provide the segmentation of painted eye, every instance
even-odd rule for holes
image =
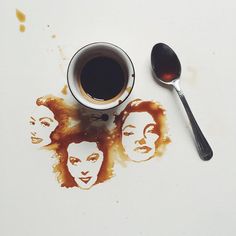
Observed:
[[[91,155],[87,158],[87,161],[93,162],[93,163],[97,161],[99,157],[99,154],[97,153],[95,153]]]
[[[150,133],[157,133],[157,126],[154,124],[148,124],[150,125],[146,126],[144,132],[145,134]]]
[[[33,121],[28,122],[31,124],[29,125],[35,125],[35,122]]]
[[[129,136],[134,134],[131,130],[130,132],[126,131],[122,133],[124,134],[122,135]]]
[[[41,125],[44,127],[49,127],[50,125],[50,123],[46,121],[41,121]]]
[[[78,158],[74,157],[69,157],[69,160],[72,165],[78,166],[78,164],[82,161]]]

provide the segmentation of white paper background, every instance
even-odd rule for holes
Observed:
[[[203,236],[234,236],[236,232],[236,171],[235,142],[236,127],[235,96],[236,81],[235,72],[236,58],[235,1],[189,1],[185,0],[173,1],[110,1],[106,0],[92,1],[8,1],[0,0],[1,17],[0,26],[1,31],[0,42],[1,61],[0,70],[0,103],[1,107],[0,120],[0,176],[2,183],[0,190],[0,236],[53,235],[146,235],[178,236],[182,235]],[[140,164],[132,165],[124,169],[118,167],[117,176],[108,182],[94,187],[88,191],[81,191],[77,189],[67,189],[59,187],[51,168],[50,153],[36,150],[29,141],[28,119],[34,107],[35,99],[49,93],[58,93],[66,82],[66,70],[69,60],[75,51],[86,44],[95,41],[105,41],[113,43],[124,49],[132,59],[136,70],[136,83],[129,101],[135,98],[158,100],[167,110],[168,122],[172,143],[168,147],[164,157]],[[152,79],[150,67],[150,54],[152,46],[158,42],[167,43],[177,52],[182,64],[182,86],[191,107],[201,127],[213,148],[214,156],[210,162],[203,162],[199,158],[190,135],[188,123],[180,103],[174,93],[161,87]],[[16,7],[26,13],[26,33],[20,33],[18,29],[19,24],[15,15]],[[56,38],[51,38],[54,33]]]

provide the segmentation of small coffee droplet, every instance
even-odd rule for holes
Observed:
[[[21,32],[25,32],[25,28],[26,30],[25,25],[21,24],[20,24],[19,27],[19,31]]]
[[[61,91],[62,94],[67,95],[67,87],[68,89],[67,85],[64,85],[64,86]]]
[[[19,10],[17,8],[16,11],[16,15],[17,19],[21,22],[25,22],[26,18],[25,14]]]

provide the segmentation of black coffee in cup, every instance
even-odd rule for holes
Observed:
[[[67,75],[68,85],[71,92],[77,101],[90,108],[102,110],[113,108],[121,104],[129,95],[133,87],[135,78],[134,67],[129,57],[122,49],[115,45],[104,42],[97,42],[85,46],[75,53],[75,54],[72,58],[68,67]]]
[[[126,80],[124,71],[119,63],[114,59],[107,57],[102,56],[93,58],[86,63],[83,67],[79,76],[80,77],[79,82],[81,86],[85,93],[93,99],[98,100],[102,100],[104,101],[112,99],[118,95],[126,85]]]

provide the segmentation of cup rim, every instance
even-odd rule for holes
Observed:
[[[70,91],[74,98],[82,105],[91,109],[100,110],[106,110],[114,108],[118,106],[124,102],[129,96],[133,89],[135,80],[135,71],[133,63],[131,59],[125,51],[116,45],[112,43],[104,42],[94,42],[86,45],[77,50],[71,58],[67,68],[67,83]],[[93,45],[102,46],[107,46],[112,48],[116,50],[121,53],[121,54],[126,60],[125,64],[127,65],[128,71],[128,75],[127,84],[121,96],[114,101],[113,101],[109,103],[101,104],[97,104],[90,102],[82,96],[77,96],[78,92],[78,91],[75,87],[70,84],[74,82],[74,77],[70,75],[72,63],[74,62],[75,58],[85,50]]]

